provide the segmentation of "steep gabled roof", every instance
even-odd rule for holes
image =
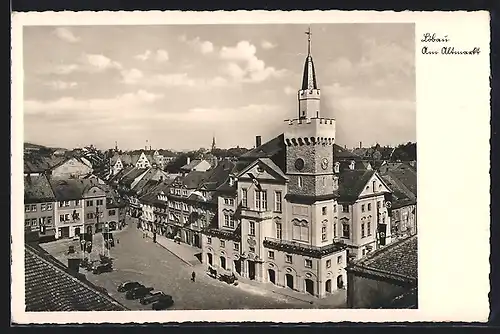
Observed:
[[[244,154],[239,158],[242,160],[252,160],[260,158],[271,158],[277,155],[282,152],[285,148],[284,139],[284,134],[281,134],[276,137],[257,147]]]
[[[82,277],[76,277],[70,274],[66,271],[66,267],[37,245],[31,245],[25,244],[24,261],[25,259],[25,303],[27,312],[40,311],[117,311],[128,310],[122,305]]]
[[[145,169],[141,169],[134,167],[128,173],[124,175],[120,182],[125,185],[127,186],[131,186],[135,179],[147,171]]]
[[[403,184],[405,188],[409,190],[413,196],[417,197],[417,173],[414,168],[403,163],[402,165],[395,169],[388,171],[388,175],[389,174],[395,179],[396,179]]]
[[[371,170],[344,170],[340,171],[339,178],[339,201],[347,201],[356,200],[362,191],[369,180],[374,175],[375,171]]]
[[[57,201],[63,201],[78,200],[82,198],[84,190],[86,185],[83,182],[83,180],[71,179],[51,179],[50,182],[54,194]]]
[[[185,170],[190,171],[200,164],[203,161],[200,159],[195,159],[191,161],[190,160],[189,164],[186,164],[181,167],[181,170]]]
[[[192,171],[183,177],[180,177],[180,181],[183,187],[184,187],[188,189],[195,189],[199,187],[209,172],[197,171]]]
[[[25,203],[47,202],[51,202],[55,200],[55,196],[49,181],[45,175],[41,175],[37,176],[30,175],[25,177],[24,182],[24,199]]]
[[[64,157],[48,156],[42,156],[38,154],[34,153],[32,154],[24,154],[24,173],[40,173],[51,169],[61,163],[68,159]]]

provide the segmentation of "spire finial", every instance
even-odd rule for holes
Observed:
[[[311,35],[312,35],[310,27],[308,27],[308,29],[305,33],[307,36],[308,34],[308,55],[312,54],[311,53]]]

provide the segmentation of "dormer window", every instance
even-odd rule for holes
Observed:
[[[340,166],[339,162],[336,162],[334,166],[334,171],[335,173],[339,173]]]
[[[352,170],[356,169],[355,168],[355,161],[351,161],[349,169],[350,168]]]

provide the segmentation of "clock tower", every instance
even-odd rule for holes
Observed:
[[[311,34],[310,29],[306,33],[308,37],[308,53],[305,61],[302,85],[298,93],[298,117],[284,121],[288,124],[284,134],[286,149],[286,173],[289,177],[288,191],[290,195],[298,195],[302,197],[325,199],[332,196],[338,187],[333,165],[335,136],[335,119],[321,117],[320,110],[320,97],[313,60],[311,53]]]

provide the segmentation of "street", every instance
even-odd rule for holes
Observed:
[[[152,305],[141,305],[138,300],[126,300],[124,294],[117,292],[117,286],[121,283],[128,280],[138,281],[172,296],[175,303],[171,308],[181,310],[206,309],[257,309],[312,308],[316,307],[307,302],[302,301],[244,284],[237,286],[231,285],[214,279],[205,274],[201,265],[190,267],[151,239],[142,237],[142,231],[138,230],[135,225],[131,224],[123,230],[115,232],[115,238],[120,240],[109,253],[114,260],[114,271],[97,275],[88,272],[84,269],[80,269],[92,283],[106,288],[111,296],[132,310],[150,310]],[[74,244],[77,252],[75,256],[81,255],[78,241],[66,240],[60,240],[42,245],[43,248],[67,265],[67,254],[68,246]],[[102,247],[102,236],[99,234],[94,237],[94,253],[91,257],[97,259]],[[191,282],[191,272],[196,270],[196,282]]]

